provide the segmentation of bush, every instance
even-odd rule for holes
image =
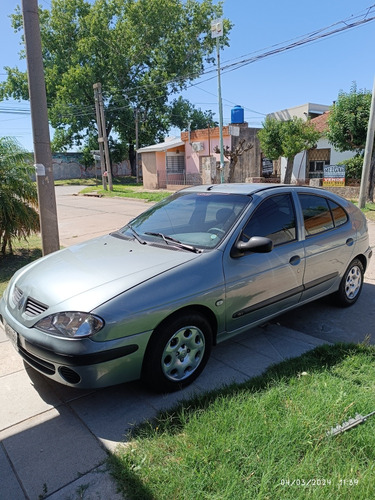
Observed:
[[[346,167],[346,173],[345,171],[346,180],[355,180],[357,181],[361,179],[362,170],[363,164],[363,155],[356,155],[356,156],[347,160],[341,161],[343,162],[338,163],[338,165],[345,165]]]

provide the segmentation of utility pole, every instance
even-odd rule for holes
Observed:
[[[136,107],[135,112],[135,129],[136,149],[135,157],[136,159],[136,182],[138,185],[139,181],[139,156],[138,152],[139,142],[139,111],[138,107]]]
[[[225,182],[224,181],[224,165],[225,167],[224,158],[223,133],[223,111],[222,106],[221,85],[220,52],[219,38],[223,35],[223,22],[221,18],[211,22],[211,34],[212,38],[216,38],[217,62],[218,84],[218,94],[219,116],[220,155],[220,174],[221,183]]]
[[[106,125],[105,121],[103,100],[102,96],[101,83],[97,83],[93,85],[94,90],[94,94],[96,114],[98,130],[98,138],[101,162],[101,167],[103,187],[106,191],[107,187],[107,179],[109,188],[112,192],[113,188],[112,177],[108,144],[108,140],[106,130]]]
[[[46,94],[43,63],[38,8],[38,0],[22,0],[22,10],[27,63],[29,93],[32,124],[34,152],[38,197],[40,223],[43,255],[48,254],[60,249],[57,216],[57,212],[52,162]]]
[[[365,150],[361,181],[359,199],[359,208],[364,208],[366,203],[369,182],[372,182],[373,179],[369,179],[370,173],[370,169],[373,147],[374,143],[375,121],[375,77],[374,79],[370,111],[367,133]]]
[[[94,97],[96,114],[98,134],[99,153],[100,157],[100,161],[102,181],[103,190],[107,190],[107,178],[105,174],[105,165],[104,148],[102,135],[101,118],[100,110],[99,106],[98,87],[99,84],[93,84],[94,92]]]

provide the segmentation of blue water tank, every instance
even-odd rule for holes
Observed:
[[[244,110],[242,106],[236,105],[231,111],[231,123],[234,124],[239,124],[244,123]]]

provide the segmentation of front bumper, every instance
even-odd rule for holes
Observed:
[[[144,332],[140,334],[104,342],[95,342],[87,338],[83,339],[67,339],[53,338],[35,329],[26,327],[14,320],[7,309],[4,299],[0,299],[0,323],[4,327],[6,335],[26,363],[47,377],[65,385],[80,388],[99,388],[140,379],[144,353],[152,331]]]

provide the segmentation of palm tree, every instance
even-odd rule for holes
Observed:
[[[12,239],[17,238],[17,239],[26,238],[31,234],[39,231],[39,217],[36,210],[37,204],[37,191],[35,183],[32,181],[31,176],[33,172],[32,162],[32,158],[13,137],[0,137],[0,252],[4,255],[7,247],[12,254]]]

